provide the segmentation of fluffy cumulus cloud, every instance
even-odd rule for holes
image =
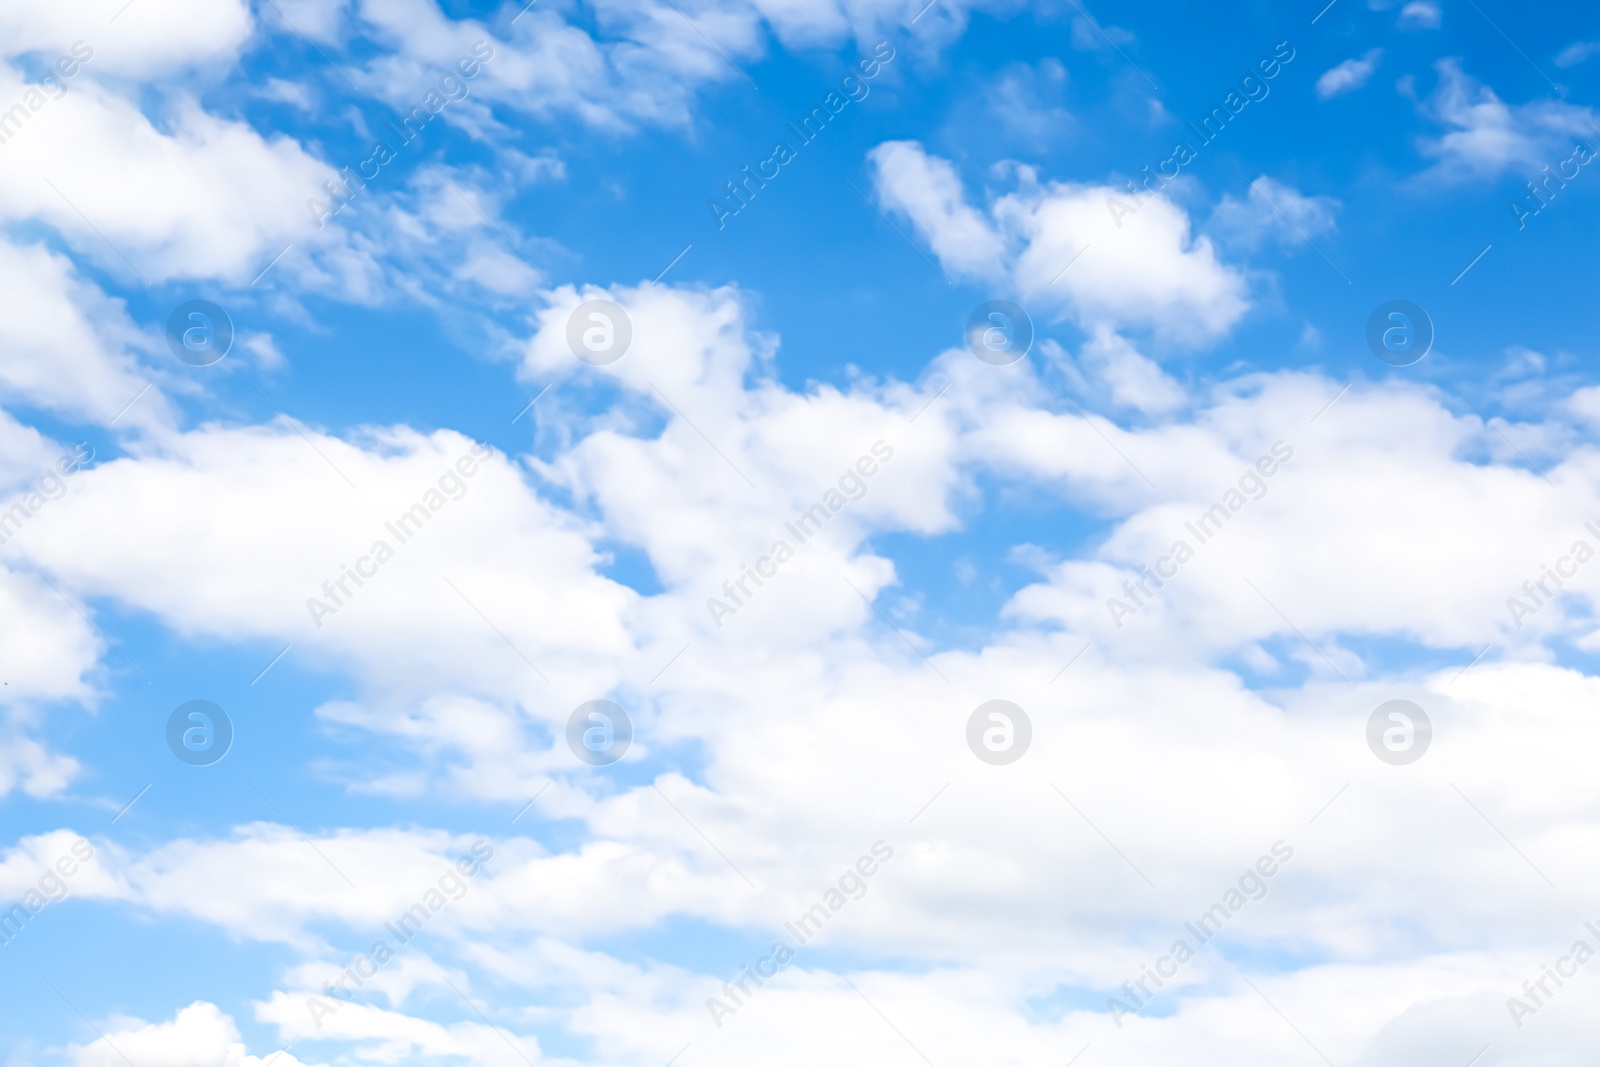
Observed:
[[[265,137],[246,124],[217,117],[187,98],[174,100],[159,126],[134,101],[97,81],[87,69],[63,96],[32,116],[0,149],[9,158],[0,182],[4,195],[6,221],[40,219],[59,229],[80,253],[113,274],[135,281],[220,277],[248,283],[284,245],[313,234],[316,226],[304,203],[336,175],[291,138]],[[0,94],[22,96],[22,79],[0,76]],[[117,171],[118,182],[99,181],[95,175]],[[253,190],[250,198],[236,195],[245,186]]]
[[[1003,240],[987,217],[967,202],[963,181],[950,161],[930,156],[916,142],[888,142],[875,148],[869,158],[878,188],[890,206],[912,219],[946,268],[965,274],[983,276],[1002,272]]]
[[[125,0],[91,0],[70,5],[14,5],[0,15],[0,53],[8,58],[32,54],[52,64],[60,57],[84,59],[92,69],[135,77],[147,77],[191,65],[206,65],[231,62],[254,29],[250,6],[242,0],[185,0],[156,4],[127,4]]]
[[[263,1067],[272,1062],[287,1067],[312,1067],[317,1061],[303,1061],[285,1049],[266,1051],[261,1056],[249,1053],[234,1021],[212,1003],[197,1001],[179,1010],[170,1021],[151,1023],[128,1019],[93,1042],[67,1048],[67,1061],[75,1067],[111,1067],[131,1057],[137,1062],[185,1067],[204,1064],[210,1067]]]
[[[16,245],[0,240],[0,282],[29,313],[0,317],[0,342],[7,347],[7,357],[0,367],[0,394],[7,403],[45,409],[79,423],[109,423],[113,418],[130,426],[163,424],[171,415],[158,390],[154,396],[140,396],[152,384],[140,368],[139,353],[145,343],[119,303],[82,278],[70,260],[42,245]]]
[[[81,472],[70,494],[32,519],[17,549],[58,576],[66,589],[140,602],[180,633],[226,632],[233,639],[266,638],[296,644],[310,663],[365,663],[375,684],[373,699],[443,684],[493,692],[509,701],[525,700],[529,684],[543,687],[538,664],[543,663],[563,691],[587,681],[583,660],[630,644],[624,611],[632,593],[595,573],[597,556],[581,520],[538,499],[510,459],[453,432],[424,437],[398,428],[351,443],[280,426],[201,430],[152,442],[145,452]],[[126,539],[90,550],[84,540],[115,519],[170,523],[168,537]],[[235,570],[223,560],[250,557],[252,566]],[[505,645],[505,637],[531,659],[531,664]],[[450,637],[436,628],[450,619]],[[482,616],[500,622],[500,634]]]
[[[214,81],[233,70],[257,28],[248,5],[241,3],[126,4],[99,0],[69,7],[16,8],[0,18],[9,24],[5,63],[0,65],[0,131],[6,224],[45,222],[65,236],[79,255],[117,277],[146,284],[172,278],[219,278],[247,282],[286,244],[311,238],[313,226],[304,204],[335,173],[293,138],[262,134],[246,122],[205,109],[183,75]],[[162,93],[145,91],[158,74],[164,79]],[[96,180],[109,172],[119,175],[116,183]]]
[[[1017,190],[995,198],[986,213],[968,203],[965,188],[950,162],[930,155],[916,142],[885,142],[868,155],[876,185],[887,206],[908,217],[948,271],[969,277],[1006,281],[1021,295],[1069,315],[1084,326],[1136,327],[1150,329],[1180,343],[1197,344],[1227,331],[1249,308],[1248,288],[1242,273],[1221,261],[1209,237],[1194,234],[1186,211],[1162,192],[1042,181],[1030,168],[1017,169]]]

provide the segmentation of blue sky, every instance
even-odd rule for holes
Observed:
[[[0,1064],[37,1065],[613,1064],[1082,1062],[1409,1061],[1419,1048],[1488,1065],[1574,1062],[1596,1018],[1586,965],[1600,824],[1591,796],[1600,586],[1600,383],[1591,371],[1600,27],[1588,11],[1425,0],[1355,0],[1186,12],[1131,4],[746,0],[507,4],[424,0],[85,0],[0,13],[0,277],[11,296],[0,326],[0,882],[0,975]],[[1294,854],[1160,990],[1136,984],[1259,856]],[[191,699],[223,708],[236,736],[220,761],[189,766],[168,746],[168,717]],[[1435,336],[1422,361],[1395,368],[1368,346],[1369,319],[1393,299],[1420,306]],[[219,361],[196,367],[169,349],[168,317],[194,299],[222,307],[235,338]],[[979,359],[967,320],[989,300],[1019,304],[1035,337],[1017,362]],[[633,741],[590,763],[569,745],[569,719],[602,698],[624,709]],[[347,999],[325,987],[419,905],[427,927]],[[1411,763],[1369,741],[1369,718],[1396,699],[1431,723],[1431,743]],[[590,302],[627,319],[631,341],[612,363],[582,358],[569,339]],[[735,215],[711,206],[783,141],[793,153]],[[329,218],[327,188],[384,140],[394,155]],[[798,952],[762,986],[734,984],[781,939]],[[968,738],[997,723],[1023,754],[997,763]],[[1030,726],[969,719],[996,698],[1023,708]],[[806,945],[784,926],[817,905],[827,925]],[[788,526],[822,501],[823,532],[801,545]],[[408,144],[392,128],[419,106],[436,113]],[[817,107],[833,115],[808,144],[790,126]],[[456,898],[426,894],[475,854]],[[1231,117],[1209,142],[1192,128],[1219,107]],[[416,505],[424,518],[404,543],[389,528]],[[1177,153],[1177,177],[1129,192]],[[364,584],[324,589],[378,554]]]

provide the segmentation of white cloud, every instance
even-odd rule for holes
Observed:
[[[287,1040],[331,1040],[354,1043],[363,1062],[392,1063],[395,1057],[420,1058],[447,1057],[499,1067],[560,1062],[542,1054],[537,1038],[515,1034],[473,1019],[448,1025],[363,1004],[345,1005],[318,1026],[313,1025],[303,997],[279,994],[258,1009],[259,1018],[276,1025]]]
[[[117,421],[124,427],[169,423],[172,415],[159,389],[140,395],[150,384],[131,352],[144,345],[121,304],[81,278],[69,259],[41,245],[16,245],[0,239],[0,286],[13,296],[12,313],[0,315],[0,341],[8,355],[0,364],[0,395],[8,405],[29,404],[79,421],[107,423],[138,397],[138,403]]]
[[[253,30],[249,5],[242,0],[168,0],[150,5],[139,0],[128,6],[125,0],[86,0],[72,4],[8,5],[0,13],[0,55],[8,58],[33,53],[52,61],[71,52],[75,42],[82,42],[94,53],[85,70],[137,77],[170,72],[183,65],[231,61]]]
[[[993,117],[1009,129],[1032,141],[1043,142],[1057,139],[1073,129],[1074,118],[1061,102],[1068,77],[1067,69],[1057,58],[1046,58],[1035,64],[1015,63],[1004,69],[988,94],[988,108]]]
[[[594,574],[596,558],[578,520],[537,499],[503,455],[479,460],[470,479],[455,471],[474,443],[450,432],[426,438],[407,430],[383,431],[349,442],[315,433],[312,445],[289,425],[266,428],[210,428],[152,441],[135,456],[101,464],[77,477],[72,493],[31,520],[18,548],[70,588],[102,590],[126,601],[143,603],[178,633],[225,632],[231,639],[280,638],[314,662],[350,661],[399,692],[431,675],[433,687],[449,676],[510,694],[534,677],[525,664],[446,583],[450,580],[539,664],[572,657],[574,668],[600,648],[617,649],[628,640],[618,616],[633,594]],[[396,554],[365,587],[344,586],[349,602],[332,618],[313,618],[309,598],[339,606],[322,585],[369,556],[380,539]],[[405,544],[384,526],[431,496],[438,516]],[[107,543],[93,533],[133,513],[143,516],[142,535]],[[390,658],[409,632],[418,643],[399,670]],[[451,636],[441,641],[436,625],[453,619]]]
[[[1323,73],[1316,81],[1315,90],[1318,97],[1324,100],[1359,89],[1366,84],[1376,69],[1382,57],[1382,49],[1374,48],[1359,57],[1346,60]]]
[[[197,1001],[179,1010],[170,1022],[146,1023],[136,1019],[117,1018],[100,1039],[81,1045],[69,1045],[65,1051],[68,1061],[75,1067],[127,1067],[124,1058],[153,1067],[266,1067],[270,1062],[285,1067],[309,1067],[308,1063],[287,1050],[273,1050],[259,1056],[248,1053],[234,1020],[210,1002]]]
[[[356,6],[363,32],[381,42],[386,52],[354,75],[393,105],[414,106],[424,88],[478,40],[488,40],[497,52],[473,90],[497,104],[539,117],[573,115],[593,126],[619,131],[643,124],[683,126],[690,124],[695,94],[716,85],[743,83],[740,72],[765,59],[773,40],[789,49],[837,48],[851,43],[865,56],[880,42],[894,42],[914,17],[918,38],[935,47],[958,36],[972,10],[1008,11],[1010,0],[946,0],[930,8],[917,0],[733,0],[718,3],[676,4],[655,0],[604,0],[593,5],[593,22],[576,23],[563,13],[538,4],[517,15],[513,24],[446,17],[432,0],[361,0]],[[1126,32],[1110,27],[1108,34],[1126,43]]]
[[[1441,25],[1442,17],[1440,6],[1435,0],[1410,0],[1401,8],[1399,24],[1404,29],[1435,29]]]
[[[1116,405],[1130,407],[1148,414],[1164,414],[1186,405],[1188,398],[1183,388],[1153,361],[1142,355],[1131,343],[1102,326],[1083,347],[1080,358],[1086,369],[1109,388],[1110,398]]]
[[[1437,161],[1426,173],[1448,180],[1488,179],[1517,166],[1533,171],[1569,156],[1574,138],[1592,137],[1595,115],[1590,109],[1547,98],[1520,105],[1507,105],[1489,88],[1464,73],[1458,60],[1446,58],[1434,64],[1440,79],[1435,92],[1421,107],[1424,114],[1449,129],[1443,136],[1422,142],[1422,153]]]
[[[489,41],[495,55],[472,86],[475,93],[535,116],[573,114],[592,125],[620,129],[642,122],[667,125],[687,124],[691,97],[702,86],[740,78],[722,55],[749,61],[765,50],[762,14],[742,3],[698,12],[693,25],[669,5],[652,3],[602,4],[597,12],[601,41],[554,10],[534,6],[501,38],[478,21],[448,19],[431,0],[362,0],[360,17],[387,47],[363,75],[388,102],[407,109],[419,103],[426,89],[480,41]]]
[[[278,348],[271,335],[263,333],[240,334],[237,342],[242,350],[250,353],[257,365],[264,371],[280,370],[286,363],[284,355]]]
[[[919,143],[899,141],[880,144],[867,155],[876,184],[888,207],[907,216],[926,237],[935,254],[949,269],[968,275],[986,276],[1001,271],[1002,242],[987,218],[966,203],[964,185],[952,165],[944,159],[928,156]]]
[[[0,169],[0,211],[6,221],[43,220],[64,234],[80,254],[128,281],[215,277],[248,282],[289,242],[310,240],[317,230],[305,200],[322,195],[321,182],[335,178],[334,170],[308,155],[299,144],[285,137],[264,138],[250,126],[211,115],[180,94],[166,104],[158,127],[134,102],[97,81],[91,64],[72,81],[64,95],[33,115],[0,149],[7,165]],[[0,99],[21,96],[24,86],[15,71],[0,68]],[[95,177],[116,172],[117,182],[96,181]],[[240,188],[250,188],[250,197],[237,196]]]
[[[16,788],[35,798],[60,794],[77,776],[80,764],[73,757],[55,752],[37,737],[48,706],[70,702],[91,708],[99,701],[97,662],[108,650],[85,618],[43,579],[15,565],[16,554],[38,520],[36,514],[58,506],[63,493],[70,493],[77,477],[62,479],[57,464],[74,450],[55,447],[35,434],[25,435],[9,417],[0,412],[0,427],[7,444],[20,446],[8,452],[4,496],[0,498],[0,537],[8,547],[8,565],[0,568],[0,662],[7,664],[0,692],[0,799]]]
[[[1265,175],[1261,175],[1250,184],[1249,195],[1238,198],[1225,194],[1208,221],[1208,227],[1221,238],[1249,249],[1259,248],[1267,238],[1274,238],[1286,247],[1299,248],[1307,240],[1336,229],[1335,213],[1341,205],[1337,199],[1321,195],[1308,196]]]
[[[1243,316],[1250,304],[1243,275],[1219,261],[1209,237],[1193,235],[1186,211],[1160,193],[1141,201],[1112,186],[1051,185],[1028,187],[1002,198],[993,208],[996,218],[1020,246],[1012,266],[1012,278],[1024,296],[1036,301],[1063,303],[1081,326],[1146,327],[1181,345],[1197,345],[1224,333]]]
[[[1137,38],[1130,32],[1119,27],[1098,25],[1083,17],[1079,16],[1072,19],[1072,43],[1074,48],[1083,51],[1109,51],[1118,45],[1132,45]]]
[[[1600,386],[1590,386],[1575,391],[1565,405],[1572,412],[1591,426],[1600,426]]]
[[[987,217],[967,204],[953,167],[913,142],[889,142],[871,153],[876,187],[890,207],[906,215],[949,270],[974,277],[1009,280],[1024,297],[1045,306],[1060,306],[1083,326],[1147,327],[1183,344],[1196,344],[1227,331],[1249,307],[1244,277],[1219,262],[1209,238],[1193,236],[1186,212],[1158,191],[1137,196],[1114,187],[1052,183],[1042,186],[1027,167],[1018,170],[1020,188],[995,200]]]
[[[0,798],[6,797],[14,788],[33,798],[53,797],[64,791],[78,775],[81,769],[79,761],[73,757],[54,752],[25,732],[26,726],[9,720],[0,731]]]
[[[107,651],[85,621],[45,583],[36,576],[12,569],[0,570],[0,613],[0,650],[10,665],[5,680],[4,703],[74,700],[90,704],[95,696],[86,678],[99,655]],[[25,528],[21,534],[14,534],[7,544],[15,550],[35,531]],[[16,530],[15,521],[4,524],[7,530]],[[5,501],[8,508],[15,504],[15,498]],[[42,521],[36,515],[27,525]],[[45,507],[60,507],[59,501]]]
[[[262,98],[288,104],[302,111],[309,112],[314,111],[315,101],[311,88],[305,84],[278,78],[268,78],[258,90]]]
[[[1559,67],[1566,68],[1582,64],[1595,54],[1600,54],[1600,42],[1590,41],[1577,41],[1564,48],[1555,58],[1555,64]]]

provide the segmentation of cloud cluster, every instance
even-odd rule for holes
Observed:
[[[81,758],[43,743],[45,716],[93,711],[115,656],[93,619],[126,611],[187,642],[292,644],[295,661],[341,679],[318,696],[311,725],[382,760],[327,760],[317,770],[352,793],[432,798],[494,819],[493,862],[355,1001],[320,1021],[305,1007],[477,839],[437,827],[254,823],[154,840],[113,835],[99,822],[21,834],[0,853],[0,895],[21,895],[80,832],[96,843],[59,915],[87,908],[274,948],[239,1008],[179,1002],[153,1019],[97,1019],[105,1037],[55,1050],[78,1067],[151,1062],[257,1067],[448,1058],[493,1064],[614,1063],[885,1062],[933,1049],[932,1062],[1064,1062],[1085,1047],[1128,1061],[1269,1062],[1315,1050],[1338,1062],[1407,1063],[1440,1050],[1464,1064],[1486,1043],[1508,1064],[1551,1062],[1598,1021],[1576,990],[1518,1029],[1503,1002],[1582,934],[1600,837],[1592,786],[1597,684],[1567,658],[1600,645],[1600,564],[1569,566],[1600,513],[1592,389],[1516,423],[1486,419],[1432,386],[1294,371],[1183,374],[1146,355],[1225,339],[1256,305],[1243,254],[1332,232],[1338,202],[1261,175],[1198,230],[1174,194],[1002,166],[980,195],[955,164],[906,139],[879,144],[867,157],[877,195],[948,273],[1028,302],[1044,334],[1069,321],[1086,338],[1075,353],[1046,337],[1033,360],[997,369],[960,348],[911,354],[915,374],[793,387],[779,371],[783,339],[755,328],[750,295],[735,286],[550,286],[480,229],[495,212],[490,177],[422,166],[360,228],[320,236],[303,207],[335,169],[309,146],[204,108],[195,85],[140,90],[149,71],[223,69],[260,33],[379,46],[348,69],[364,93],[401,102],[489,30],[504,51],[450,121],[481,137],[502,107],[616,130],[688,121],[693,95],[771,47],[838,43],[917,13],[887,0],[704,6],[609,0],[578,16],[538,7],[482,26],[418,0],[281,0],[276,9],[140,2],[127,10],[86,74],[5,145],[0,282],[30,313],[0,322],[5,407],[116,435],[118,445],[8,540],[0,578],[0,798],[59,796],[83,778]],[[158,370],[159,340],[88,275],[244,282],[288,243],[307,253],[287,276],[354,300],[467,285],[532,306],[511,373],[543,389],[535,449],[508,456],[453,430],[185,421],[177,400],[196,387]],[[1448,130],[1423,148],[1445,176],[1498,174],[1573,136],[1589,112],[1555,100],[1509,106],[1446,60],[1426,112]],[[879,839],[896,858],[768,988],[719,1028],[705,1008],[732,972]],[[1140,1012],[1116,1027],[1105,1005],[1278,840],[1296,859]],[[823,506],[829,521],[724,627],[705,606],[795,515]],[[572,708],[602,696],[625,705],[636,729],[627,759],[606,773],[577,762],[561,740]],[[982,524],[1002,531],[965,566],[999,593],[954,627],[923,599],[949,578],[926,561]],[[1410,769],[1375,761],[1363,737],[1372,708],[1401,696],[1429,709],[1436,747]],[[974,706],[1012,700],[1033,716],[1033,748],[1010,768],[975,761],[963,733]],[[600,367],[575,358],[567,326],[580,304],[602,298],[625,309],[633,339],[622,360]],[[63,447],[10,413],[0,419],[0,483],[22,493]],[[71,11],[0,14],[9,59],[46,57],[81,36]],[[859,499],[828,503],[880,441],[892,454]],[[1372,53],[1323,75],[1327,97],[1359,87],[1379,58]],[[1039,545],[1014,529],[1033,507],[1077,532]],[[361,564],[419,505],[428,513],[377,571]],[[1006,100],[1065,77],[1045,64],[996,90]],[[1148,566],[1181,544],[1199,551],[1152,589]],[[952,2],[926,15],[939,33],[967,16]],[[315,611],[326,584],[348,582],[336,614]],[[0,68],[0,91],[25,93],[21,62]],[[239,1023],[260,1027],[293,1052],[247,1043]],[[696,951],[653,940],[664,929],[694,932]],[[1438,8],[1411,2],[1401,18],[1425,27]],[[265,364],[282,361],[269,337],[248,342]],[[1141,588],[1132,618],[1107,608]],[[1249,472],[1288,453],[1268,484]]]
[[[1108,1039],[1102,1003],[1140,960],[1165,952],[1176,924],[1237,880],[1237,868],[1280,837],[1296,848],[1296,866],[1236,929],[1240,945],[1290,944],[1311,961],[1261,987],[1293,1019],[1364,974],[1350,1029],[1316,1035],[1349,1056],[1383,1047],[1406,1012],[1442,1013],[1418,1033],[1448,1034],[1448,1004],[1516,987],[1529,943],[1562,944],[1564,914],[1581,912],[1595,834],[1572,715],[1593,698],[1591,681],[1547,662],[1546,639],[1588,635],[1600,570],[1568,579],[1557,602],[1519,629],[1504,603],[1599,508],[1593,450],[1561,446],[1558,424],[1527,427],[1563,450],[1545,482],[1510,458],[1478,460],[1496,433],[1425,388],[1355,388],[1319,416],[1339,384],[1312,373],[1260,375],[1185,392],[1182,416],[1139,429],[1070,409],[1023,365],[1010,380],[961,351],[936,357],[923,384],[884,382],[796,393],[757,373],[766,341],[746,325],[738,293],[646,287],[607,293],[631,312],[640,349],[606,369],[559,356],[577,292],[557,294],[528,347],[527,373],[561,378],[557,390],[618,389],[628,398],[606,418],[579,421],[553,461],[491,461],[414,547],[321,632],[362,685],[357,700],[322,708],[325,720],[391,740],[419,761],[415,779],[493,800],[585,826],[583,844],[558,850],[509,833],[495,839],[496,858],[384,1000],[340,1011],[330,1037],[372,1054],[394,1040],[413,1051],[488,1049],[493,1031],[433,1021],[419,997],[451,974],[488,974],[532,993],[559,979],[581,994],[559,1014],[571,1030],[616,1033],[617,1012],[694,1042],[725,967],[630,963],[588,944],[680,916],[758,932],[801,910],[863,842],[882,837],[906,860],[830,926],[828,936],[933,969],[846,971],[878,1008],[923,1040],[962,1043],[951,1018],[982,1026],[1013,1053]],[[185,635],[304,640],[309,627],[300,595],[412,501],[469,442],[393,429],[348,439],[269,428],[189,431],[87,472],[25,557],[74,592],[146,610]],[[461,845],[433,831],[320,832],[315,853],[288,828],[264,825],[139,852],[97,842],[100,867],[74,894],[202,920],[235,936],[283,941],[308,961],[257,1009],[285,1041],[312,1036],[304,1007],[324,964],[337,970]],[[890,628],[868,602],[894,590],[897,566],[872,543],[889,531],[953,531],[983,475],[1025,484],[1106,518],[1106,531],[1077,558],[1045,565],[972,648],[931,641],[913,607]],[[870,494],[832,522],[816,551],[781,571],[736,627],[713,631],[700,605],[729,567],[878,437],[897,449]],[[1276,1045],[1258,1032],[1256,997],[1221,956],[1205,958],[1159,1011],[1124,1033],[1129,1050],[1192,1042],[1219,1058]],[[1295,448],[1269,493],[1229,519],[1158,600],[1119,630],[1104,605],[1280,437]],[[550,739],[573,705],[607,692],[638,712],[636,750],[648,782],[609,790]],[[810,1011],[842,1013],[855,996],[834,967],[800,961],[702,1054],[731,1061]],[[1439,750],[1408,780],[1373,760],[1361,737],[1367,713],[1399,691],[1431,709]],[[961,735],[972,706],[1002,695],[1035,715],[1035,749],[1007,775],[972,760]],[[664,590],[644,597],[600,575],[601,537],[630,543],[652,560]],[[1450,654],[1450,667],[1391,676],[1363,639],[1409,641]],[[72,534],[135,513],[140,532],[109,552],[78,552]],[[203,496],[217,530],[177,539],[158,519]],[[703,754],[693,779],[655,761],[685,742]],[[1463,875],[1494,889],[1468,900],[1448,890]],[[861,1019],[862,1056],[881,1048],[870,1011]],[[854,1024],[817,1036],[812,1052],[833,1049]],[[653,1043],[618,1043],[620,1058],[655,1055]],[[1487,642],[1499,649],[1462,677],[1458,670]],[[1347,536],[1349,514],[1364,514],[1369,538]],[[1526,864],[1484,821],[1485,816],[1523,848]],[[1377,490],[1393,505],[1377,515],[1363,506]],[[1388,931],[1420,922],[1412,947]],[[1474,540],[1446,535],[1473,514]],[[1488,522],[1476,501],[1506,501]],[[1273,700],[1243,685],[1273,679]],[[531,1057],[533,1031],[510,1024]],[[1384,824],[1394,803],[1413,815]]]

